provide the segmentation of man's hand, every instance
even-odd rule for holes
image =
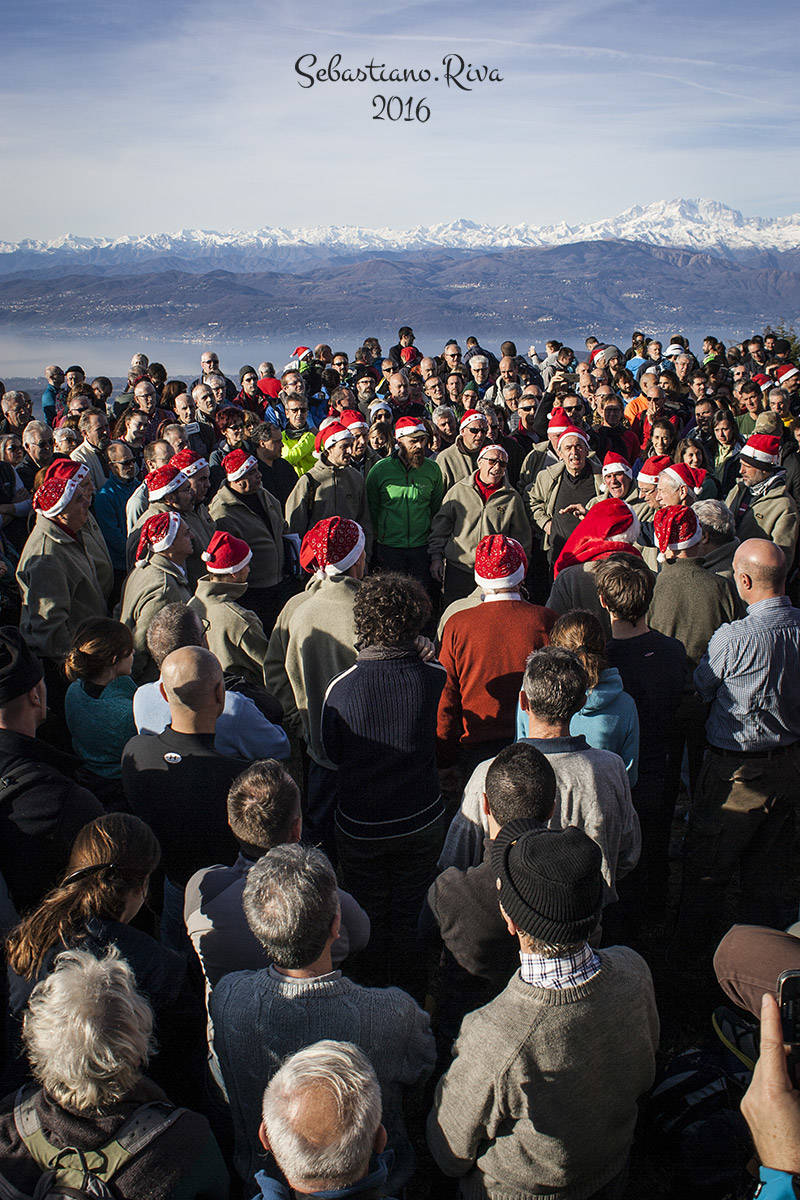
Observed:
[[[800,1093],[794,1088],[788,1073],[779,1008],[775,999],[769,993],[762,997],[760,1053],[751,1083],[741,1102],[741,1110],[750,1129],[756,1151],[763,1166],[792,1174],[800,1173]]]
[[[436,659],[436,650],[433,642],[422,635],[418,635],[415,639],[414,645],[419,657],[425,662],[429,662]]]
[[[575,503],[559,509],[559,515],[573,515],[577,516],[581,519],[586,516],[586,510],[585,506],[579,503]]]
[[[443,558],[440,556],[431,557],[430,566],[430,573],[433,579],[441,584],[443,580],[443,576],[444,572],[443,567]]]

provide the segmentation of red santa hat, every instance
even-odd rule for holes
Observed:
[[[415,346],[408,346],[401,349],[401,358],[405,364],[412,367],[418,364],[422,358],[421,352]]]
[[[562,570],[569,566],[598,560],[614,554],[625,553],[641,557],[640,553],[633,545],[640,533],[640,522],[634,510],[622,499],[610,498],[593,504],[566,542],[554,566],[554,578]]]
[[[425,425],[420,419],[409,416],[405,416],[398,419],[395,426],[395,438],[423,434],[427,435],[428,431]]]
[[[353,441],[352,431],[339,421],[334,419],[325,422],[315,438],[315,457],[319,457],[323,452],[338,442],[346,440]]]
[[[369,424],[359,410],[347,409],[340,414],[340,423],[348,429],[353,434],[361,432],[367,432],[369,428]]]
[[[501,534],[492,534],[481,539],[476,549],[474,572],[475,581],[485,591],[491,592],[511,588],[523,580],[527,571],[527,558],[521,544],[516,540]]]
[[[755,382],[764,394],[772,387],[775,386],[775,381],[767,375],[762,373],[752,375],[752,382]]]
[[[296,346],[292,353],[292,357],[300,361],[311,357],[312,353],[310,346]]]
[[[173,543],[181,524],[181,516],[175,512],[160,512],[148,518],[141,527],[140,537],[135,557],[138,563],[143,557],[151,551],[159,553],[169,548]]]
[[[685,486],[693,499],[697,499],[707,474],[706,470],[702,468],[693,468],[684,463],[673,463],[664,470],[663,474],[667,476],[668,482],[674,487]]]
[[[668,550],[674,552],[687,549],[699,543],[702,537],[702,531],[696,515],[692,509],[681,505],[675,505],[657,510],[654,517],[654,529],[656,541],[660,551],[659,558],[662,559]]]
[[[42,481],[33,498],[33,506],[46,517],[51,518],[59,514],[67,507],[81,484],[90,474],[88,467],[76,461],[58,458],[48,466]]]
[[[559,435],[571,428],[571,422],[563,407],[557,406],[551,412],[548,423],[548,435]]]
[[[459,423],[459,431],[461,432],[469,426],[473,424],[480,424],[488,428],[488,421],[486,416],[483,412],[473,409],[467,409],[464,413]]]
[[[204,467],[209,465],[207,459],[187,446],[173,455],[168,465],[176,467],[188,478],[192,476]]]
[[[625,457],[613,451],[609,451],[603,460],[602,475],[604,479],[608,476],[613,474],[622,473],[632,480],[633,474],[631,466]]]
[[[320,521],[307,532],[301,544],[300,563],[303,569],[321,579],[344,573],[358,561],[364,549],[365,539],[361,526],[354,521],[334,516]]]
[[[777,368],[775,372],[775,377],[779,384],[781,385],[791,378],[799,374],[798,367],[790,363],[786,363]]]
[[[211,538],[207,550],[203,552],[201,556],[206,565],[209,572],[213,574],[231,574],[237,572],[247,565],[252,560],[252,551],[247,542],[224,531],[216,531]]]
[[[491,451],[493,451],[501,456],[507,464],[509,457],[507,451],[501,445],[493,444],[486,444],[481,449],[477,457],[477,461],[479,462]]]
[[[559,435],[556,448],[560,450],[565,440],[570,437],[576,437],[583,442],[588,451],[589,443],[586,434],[580,429],[573,425],[570,425]]]
[[[171,462],[145,475],[145,481],[150,502],[157,501],[177,490],[186,483],[186,475],[176,466]]]
[[[655,486],[662,471],[672,466],[672,459],[667,455],[659,455],[648,458],[643,464],[637,476],[637,482],[641,483],[647,486],[651,485]]]
[[[748,464],[763,470],[780,466],[781,461],[780,454],[781,438],[775,435],[752,434],[746,441],[740,452],[740,458]]]
[[[602,355],[606,348],[606,345],[599,344],[592,349],[592,350],[589,354],[589,361],[594,368],[598,364],[596,360]]]
[[[242,449],[238,448],[223,456],[222,465],[228,481],[237,481],[257,466],[257,459]]]

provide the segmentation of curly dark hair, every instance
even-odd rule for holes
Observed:
[[[353,610],[357,645],[358,650],[373,645],[399,647],[414,641],[431,616],[431,602],[425,590],[419,582],[405,575],[387,572],[371,576],[365,579],[358,590]]]

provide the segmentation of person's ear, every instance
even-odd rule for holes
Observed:
[[[505,911],[501,903],[499,903],[500,912],[505,922],[508,931],[511,936],[517,936],[518,928],[514,922]]]
[[[262,1120],[259,1125],[258,1132],[258,1137],[261,1144],[267,1153],[271,1153],[271,1148],[264,1122]]]
[[[521,689],[519,696],[519,701],[522,712],[529,713],[530,711],[529,702],[525,692]]]
[[[490,812],[490,809],[487,795],[485,791],[482,794],[482,810],[484,814],[488,816]]]
[[[376,1131],[373,1146],[373,1150],[376,1155],[381,1154],[385,1148],[388,1140],[388,1135],[384,1126],[381,1122]]]
[[[290,828],[289,844],[294,844],[299,843],[302,835],[302,814],[298,813]]]
[[[598,591],[597,595],[600,604],[602,608],[606,611],[610,611],[609,607],[602,594]]]
[[[336,914],[330,926],[330,935],[332,941],[336,941],[340,935],[341,923],[341,910],[337,903],[337,909]]]

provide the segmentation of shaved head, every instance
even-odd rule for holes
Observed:
[[[733,562],[735,578],[741,573],[749,577],[752,582],[752,589],[768,595],[782,595],[784,591],[787,569],[786,557],[782,549],[773,542],[764,538],[753,538],[745,541],[737,548]]]
[[[164,660],[161,667],[161,681],[171,708],[187,710],[196,713],[213,709],[217,706],[217,690],[222,689],[224,696],[224,686],[222,669],[218,660],[209,650],[199,646],[187,646],[170,653]]]

